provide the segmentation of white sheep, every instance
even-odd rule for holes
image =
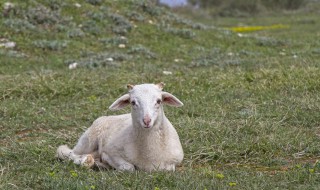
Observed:
[[[79,140],[77,144],[72,150],[65,145],[60,146],[57,150],[57,157],[61,159],[67,159],[72,160],[77,164],[88,167],[96,165],[100,167],[108,168],[112,167],[118,170],[127,170],[132,171],[136,169],[145,171],[162,170],[174,171],[176,166],[182,162],[183,158],[183,150],[177,132],[165,115],[163,109],[163,104],[167,104],[171,106],[178,107],[183,106],[182,102],[170,93],[162,91],[164,83],[155,84],[128,85],[129,93],[122,96],[108,108],[112,110],[119,110],[131,104],[131,114],[126,114],[114,116],[103,116],[94,121],[91,127],[86,130]]]

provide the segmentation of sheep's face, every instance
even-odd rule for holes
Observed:
[[[118,110],[130,104],[132,108],[132,114],[133,122],[138,125],[144,128],[150,128],[154,126],[158,119],[162,119],[163,110],[162,108],[162,104],[167,104],[173,106],[178,107],[183,105],[183,103],[175,97],[169,93],[161,91],[164,85],[162,82],[158,84],[146,84],[138,85],[132,86],[134,85],[128,85],[129,90],[128,94],[124,95],[114,102],[110,107],[111,110]]]

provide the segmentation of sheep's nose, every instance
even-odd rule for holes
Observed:
[[[147,126],[145,127],[150,127],[151,120],[150,116],[146,115],[143,119],[143,123]]]

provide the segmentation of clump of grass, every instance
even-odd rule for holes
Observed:
[[[320,55],[320,48],[314,48],[312,51],[313,54],[317,54]]]
[[[93,5],[97,6],[102,4],[102,0],[86,0],[86,2],[92,5]]]
[[[131,56],[127,54],[123,53],[115,52],[105,52],[97,54],[91,53],[85,53],[87,54],[83,56],[85,57],[78,60],[70,60],[66,61],[67,66],[68,65],[77,62],[79,67],[96,68],[111,66],[115,67],[120,66],[119,63],[127,60],[131,59]]]
[[[176,35],[183,38],[190,39],[194,38],[196,35],[192,30],[184,28],[181,29],[177,28],[168,27],[164,29],[162,29],[166,32],[171,34]]]
[[[220,67],[231,66],[239,66],[243,61],[239,53],[224,52],[219,48],[213,48],[209,51],[200,51],[199,55],[192,60],[190,66],[192,67],[211,66],[215,65]]]
[[[27,10],[26,15],[28,19],[28,21],[34,24],[46,24],[50,25],[55,24],[59,22],[61,22],[62,19],[59,11],[53,11],[42,5],[38,5],[37,7],[31,7]]]
[[[287,43],[281,40],[273,39],[274,38],[263,37],[260,37],[256,38],[257,42],[256,42],[258,46],[264,46],[275,47],[279,47],[287,45]]]
[[[82,23],[82,27],[81,27],[83,31],[95,36],[101,35],[103,33],[103,29],[98,25],[96,21],[92,20],[87,20]]]
[[[123,36],[115,36],[117,37],[108,38],[104,38],[100,40],[100,41],[108,47],[111,46],[117,46],[121,44],[127,44],[128,42],[128,38],[127,38]]]
[[[124,35],[132,29],[132,25],[128,19],[121,15],[116,13],[111,13],[107,15],[109,16],[107,17],[111,18],[111,19],[115,25],[112,29],[113,32],[120,35]]]
[[[32,43],[35,47],[40,48],[44,50],[48,50],[59,51],[67,47],[68,42],[67,41],[51,40],[52,41],[48,40],[37,40]]]
[[[11,57],[16,58],[22,58],[27,57],[27,55],[21,52],[14,50],[10,50],[0,49],[0,55],[3,56]]]
[[[140,2],[142,3],[137,3],[137,4],[142,10],[142,11],[147,13],[152,16],[159,16],[163,14],[164,12],[162,8],[158,6],[156,6],[153,4],[149,2]]]
[[[168,22],[171,23],[181,25],[189,27],[193,29],[204,30],[204,29],[208,29],[209,27],[201,23],[196,23],[193,21],[189,19],[185,19],[180,16],[179,16],[176,14],[171,13],[167,13],[162,16],[162,18],[167,24]]]
[[[57,0],[44,0],[44,2],[43,2],[46,6],[52,10],[57,11],[61,9],[64,5],[66,5],[65,1]]]
[[[126,15],[130,20],[139,21],[141,22],[145,20],[147,18],[145,17],[141,14],[135,11],[131,11],[131,10],[127,12]]]
[[[80,28],[74,28],[67,31],[67,36],[70,38],[82,37],[86,35],[85,34]]]
[[[128,52],[130,54],[135,54],[135,56],[138,54],[140,54],[150,59],[151,58],[155,58],[158,56],[153,52],[152,52],[147,48],[140,44],[138,44],[134,46],[129,49]]]
[[[107,17],[107,16],[104,12],[100,12],[94,11],[96,12],[91,11],[87,13],[87,16],[92,19],[96,21],[102,21],[106,19]],[[107,9],[105,9],[105,11],[110,11]]]
[[[37,27],[29,22],[28,20],[16,18],[8,18],[10,19],[5,19],[3,22],[3,24],[11,29],[16,32],[21,32],[32,31],[36,31],[37,29]]]

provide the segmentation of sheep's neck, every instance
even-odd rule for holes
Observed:
[[[166,140],[164,139],[168,136],[165,134],[169,133],[166,131],[168,130],[165,124],[166,117],[163,114],[163,118],[159,119],[159,123],[158,121],[152,128],[148,129],[143,128],[140,126],[136,126],[137,128],[136,132],[137,132],[135,136],[137,138],[135,139],[137,146],[137,150],[140,154],[144,154],[147,155],[153,152],[161,150],[165,145]]]

